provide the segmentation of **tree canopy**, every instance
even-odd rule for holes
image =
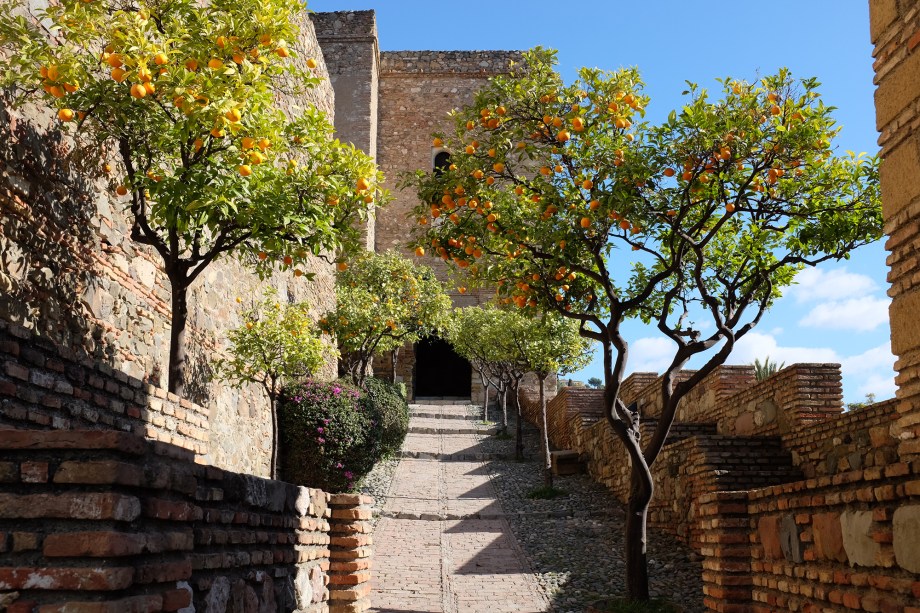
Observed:
[[[337,306],[320,320],[321,330],[336,337],[342,356],[343,368],[357,384],[362,382],[374,355],[397,350],[407,343],[413,343],[428,335],[437,334],[445,325],[451,302],[430,268],[417,265],[393,251],[380,254],[365,253],[338,275],[336,290]]]
[[[5,57],[0,83],[15,90],[17,104],[34,100],[55,110],[61,126],[96,144],[100,167],[110,174],[110,188],[130,214],[131,238],[152,247],[160,256],[173,290],[173,332],[170,389],[179,386],[187,288],[213,260],[233,252],[264,276],[279,268],[300,277],[312,255],[334,258],[357,242],[357,220],[367,215],[368,208],[380,200],[380,179],[369,156],[332,138],[332,125],[305,97],[319,82],[314,58],[297,58],[296,47],[304,5],[290,0],[216,0],[202,4],[193,0],[149,0],[140,2],[65,0],[48,5],[31,19],[19,0],[0,6],[0,45]]]
[[[628,592],[635,598],[648,599],[644,522],[654,486],[649,469],[664,445],[680,399],[729,356],[736,342],[752,329],[802,267],[848,256],[852,250],[880,238],[882,227],[877,158],[851,153],[836,155],[831,143],[839,130],[813,79],[795,80],[785,68],[754,82],[722,78],[715,94],[690,82],[685,104],[656,126],[643,120],[649,102],[637,69],[580,69],[576,82],[566,85],[555,68],[555,52],[535,48],[507,75],[495,76],[470,105],[454,112],[454,130],[435,135],[435,144],[451,150],[451,165],[441,173],[420,172],[403,181],[415,187],[421,202],[414,211],[420,230],[417,241],[480,284],[496,286],[503,302],[530,311],[554,312],[577,322],[582,335],[602,344],[606,416],[629,455],[633,482],[627,525]],[[653,325],[674,344],[674,354],[662,380],[663,410],[652,436],[640,441],[638,415],[628,410],[618,393],[628,365],[629,344],[621,327],[630,318]],[[676,374],[696,355],[703,363],[691,376],[678,380]]]

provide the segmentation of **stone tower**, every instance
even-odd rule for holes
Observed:
[[[339,138],[351,142],[376,158],[394,198],[390,204],[368,228],[368,248],[381,253],[392,249],[414,258],[406,245],[415,222],[410,213],[417,201],[414,193],[398,190],[395,185],[402,174],[420,169],[431,169],[437,152],[432,146],[432,132],[451,129],[448,111],[472,102],[475,94],[492,76],[506,72],[511,61],[520,60],[521,54],[515,51],[378,51],[376,21],[374,11],[315,13],[313,19],[335,93],[335,126]],[[482,391],[478,377],[442,342],[432,339],[416,346],[408,345],[400,351],[396,369],[396,378],[406,383],[410,396],[477,397]],[[460,294],[457,287],[450,287],[450,294],[455,305],[463,306],[483,303],[491,297],[490,292]],[[448,281],[448,268],[439,260],[425,258],[423,263],[432,267],[440,280]],[[382,377],[392,376],[391,359],[387,356],[374,364],[375,373]]]

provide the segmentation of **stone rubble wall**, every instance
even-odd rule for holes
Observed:
[[[0,214],[4,221],[0,229],[0,320],[34,330],[38,335],[79,355],[90,357],[139,382],[165,388],[170,318],[170,290],[157,253],[131,240],[124,200],[113,195],[120,167],[113,155],[101,160],[99,151],[86,139],[76,139],[62,132],[54,114],[33,105],[13,110],[5,99],[0,99]],[[224,259],[212,264],[190,290],[187,342],[189,349],[189,400],[206,407],[209,421],[201,426],[210,432],[208,461],[216,466],[267,476],[271,444],[269,405],[262,391],[254,386],[238,391],[213,380],[212,358],[226,347],[226,331],[241,324],[235,297],[242,297],[244,307],[259,299],[266,286],[276,287],[281,296],[310,302],[316,318],[334,305],[334,267],[317,259],[308,268],[317,275],[312,282],[279,273],[265,283],[234,259]],[[292,113],[302,104],[312,103],[333,119],[333,92],[312,24],[304,12],[300,39],[293,46],[302,64],[311,56],[320,62],[315,72],[324,79],[304,100],[282,100],[282,106]],[[317,375],[325,379],[336,376],[335,362],[330,360]],[[110,161],[115,169],[110,177],[102,171],[104,161]]]
[[[368,607],[366,582],[370,564],[370,537],[366,535],[371,500],[364,496],[337,495],[193,463],[189,458],[163,459],[142,436],[111,430],[0,430],[0,591],[18,593],[8,613],[118,612],[201,611],[224,613],[362,611]]]

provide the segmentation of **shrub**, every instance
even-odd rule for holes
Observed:
[[[384,455],[393,455],[399,451],[408,432],[409,418],[409,407],[398,386],[380,379],[370,377],[364,380],[364,402],[378,424],[381,437],[382,450]]]
[[[282,445],[281,457],[282,477],[291,483],[320,488],[334,493],[350,490],[359,479],[368,473],[382,456],[381,437],[376,415],[369,410],[360,390],[350,384],[341,382],[327,383],[310,380],[285,390],[279,414],[279,422]]]

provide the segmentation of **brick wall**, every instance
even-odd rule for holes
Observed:
[[[61,133],[54,115],[31,105],[14,111],[0,98],[0,268],[0,320],[20,325],[76,353],[90,356],[118,371],[160,387],[165,387],[170,307],[168,282],[160,271],[160,260],[152,250],[130,241],[123,200],[113,196],[114,180],[103,174],[97,151]],[[266,286],[232,259],[224,259],[210,266],[191,289],[187,340],[189,347],[189,398],[210,410],[213,464],[264,476],[268,472],[270,437],[267,400],[256,388],[235,391],[211,380],[211,357],[225,346],[226,330],[240,325],[234,298],[239,295],[247,305]],[[334,267],[318,260],[310,267],[318,276],[311,282],[279,274],[270,281],[282,294],[311,302],[317,316],[334,302]],[[302,63],[311,56],[319,60],[318,75],[327,74],[311,22],[304,16],[301,39],[295,44]],[[304,100],[282,102],[286,108],[309,101],[333,117],[333,90],[327,78]],[[321,370],[321,377],[335,377],[335,366],[331,361]]]
[[[370,538],[367,534],[371,500],[363,496],[336,495],[196,464],[185,459],[165,459],[150,452],[151,443],[136,435],[114,431],[54,431],[0,430],[0,592],[18,591],[18,599],[6,610],[17,613],[157,611],[177,611],[193,604],[195,609],[216,613],[270,611],[357,611],[366,609]]]
[[[897,436],[902,457],[920,457],[920,322],[915,315],[920,309],[920,259],[917,247],[920,241],[917,225],[920,218],[920,142],[917,137],[920,132],[920,42],[920,9],[916,3],[892,0],[874,0],[870,2],[871,39],[875,46],[876,120],[882,157],[881,174],[882,204],[887,242],[891,304],[889,312],[892,335],[892,351],[896,356],[898,412]]]

